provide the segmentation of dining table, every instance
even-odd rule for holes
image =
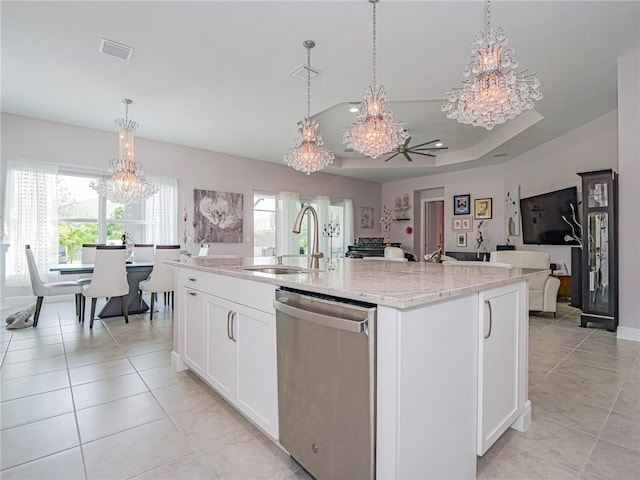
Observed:
[[[132,314],[143,313],[149,310],[149,307],[142,297],[142,293],[139,289],[139,283],[147,278],[153,269],[153,262],[127,262],[126,266],[129,289],[127,297],[128,314]],[[54,264],[50,266],[49,270],[53,272],[59,272],[63,275],[69,275],[88,274],[93,273],[94,268],[94,264]],[[111,297],[99,313],[98,317],[103,318],[119,316],[123,316],[122,305],[118,297]]]

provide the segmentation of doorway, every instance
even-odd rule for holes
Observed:
[[[425,199],[422,204],[423,222],[421,258],[428,254],[440,249],[444,252],[444,199]]]

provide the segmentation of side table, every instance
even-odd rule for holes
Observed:
[[[552,274],[551,276],[559,279],[561,281],[557,296],[558,299],[563,298],[571,298],[572,294],[572,279],[571,275],[563,274]]]

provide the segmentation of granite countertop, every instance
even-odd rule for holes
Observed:
[[[222,258],[204,258],[189,259],[185,261],[169,261],[165,263],[178,267],[196,270],[336,296],[402,309],[414,307],[444,300],[448,298],[470,294],[547,274],[549,270],[492,267],[487,262],[451,262],[443,264],[420,262],[370,261],[359,259],[342,258],[334,261],[335,270],[328,270],[326,259],[321,259],[320,270],[307,269],[308,263],[306,258],[292,257],[284,258],[284,265],[302,267],[304,274],[270,274],[246,270],[247,267],[259,265],[276,265],[273,257]]]

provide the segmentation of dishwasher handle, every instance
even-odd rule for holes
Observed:
[[[273,304],[275,309],[281,312],[301,320],[308,321],[331,328],[357,333],[367,332],[367,319],[361,321],[344,319],[332,316],[322,314],[303,309],[297,308],[277,300],[274,300]]]

